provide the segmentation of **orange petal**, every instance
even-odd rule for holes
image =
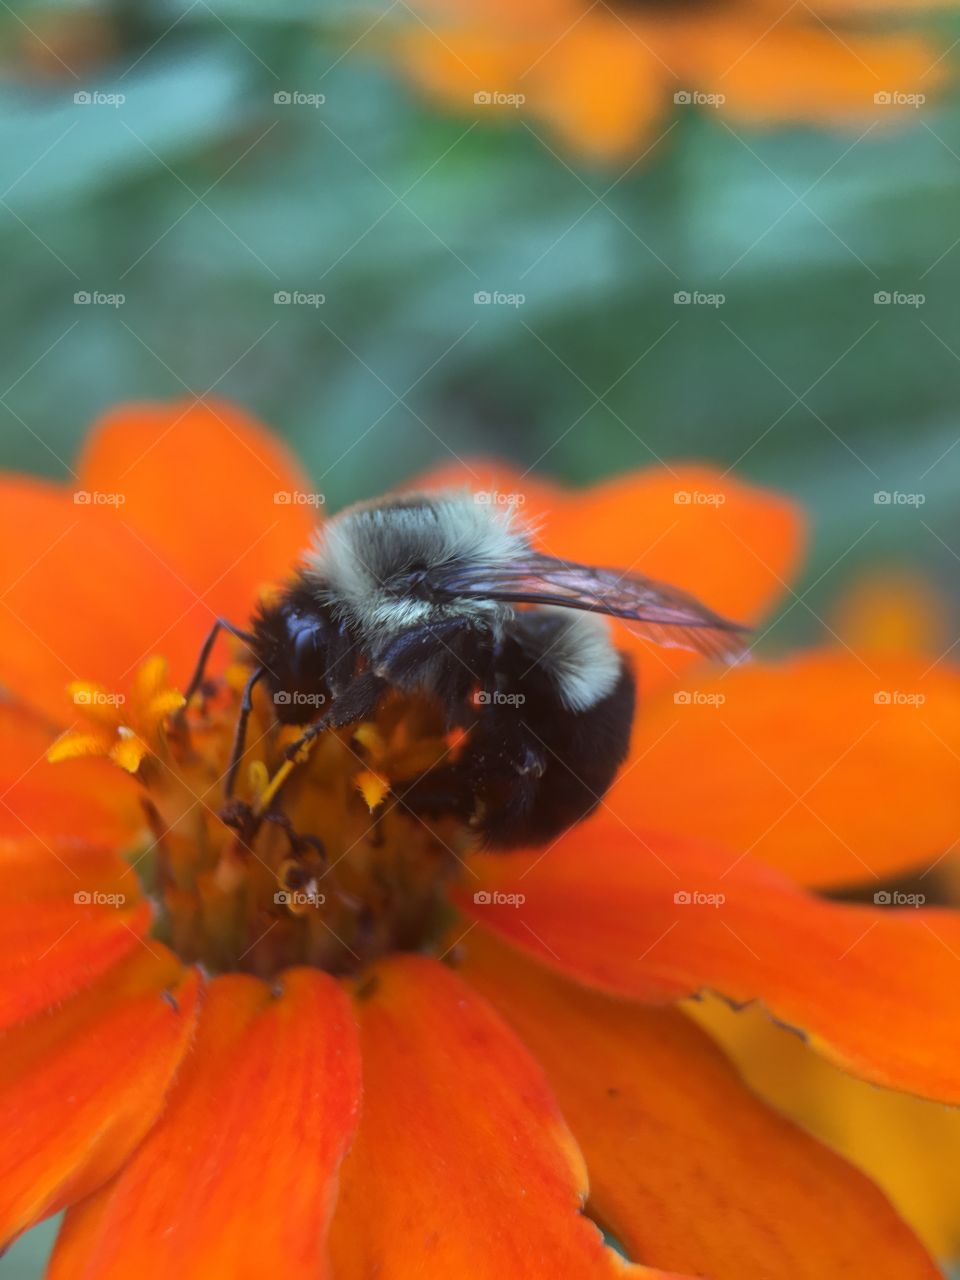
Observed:
[[[579,1213],[587,1185],[583,1163],[539,1067],[487,1003],[440,964],[421,957],[402,957],[381,964],[357,1004],[364,1063],[364,1107],[358,1136],[342,1170],[341,1195],[331,1233],[331,1248],[337,1280],[405,1280],[409,1277],[468,1277],[472,1280],[540,1280],[547,1276],[651,1276],[648,1271],[628,1267],[603,1245],[599,1232]]]
[[[803,525],[797,509],[786,499],[767,491],[754,488],[716,470],[684,463],[656,468],[604,482],[580,498],[564,516],[562,529],[557,529],[551,552],[586,562],[631,570],[690,591],[707,605],[734,622],[757,623],[784,591],[798,566],[803,542]],[[696,662],[697,656],[682,651],[658,649],[630,634],[630,624],[617,624],[613,635],[618,646],[632,653],[639,664],[641,698]]]
[[[932,43],[912,34],[898,33],[891,36],[868,36],[845,30],[842,36],[823,21],[802,28],[779,19],[785,15],[774,9],[770,21],[731,21],[728,14],[721,23],[691,25],[687,44],[688,64],[696,70],[697,84],[703,93],[719,91],[726,97],[721,110],[753,125],[770,125],[786,121],[811,121],[850,127],[856,120],[867,125],[914,122],[917,108],[890,96],[891,92],[932,94],[945,70]],[[876,94],[887,92],[887,104],[878,103]]]
[[[232,1280],[259,1280],[274,1273],[288,1280],[317,1280],[328,1275],[325,1236],[336,1188],[337,1169],[355,1127],[361,1068],[348,1001],[331,978],[314,970],[288,970],[279,994],[257,979],[236,975],[214,979],[207,988],[194,1043],[177,1076],[161,1118],[116,1179],[67,1214],[48,1273],[51,1280],[157,1280],[228,1277]]]
[[[678,1011],[649,1009],[579,989],[486,939],[477,929],[463,943],[462,975],[497,1007],[543,1064],[564,1114],[584,1152],[590,1174],[592,1210],[632,1256],[716,1280],[790,1276],[792,1280],[821,1280],[825,1276],[889,1275],[934,1280],[938,1269],[878,1190],[860,1172],[762,1104],[743,1084],[717,1046]]]
[[[849,648],[862,652],[892,655],[927,654],[933,659],[948,650],[953,642],[949,603],[930,577],[924,576],[917,568],[885,563],[880,566],[863,570],[848,583],[828,616],[834,634]]]
[[[0,908],[0,963],[5,977],[0,999],[0,1028],[32,1016],[91,984],[120,959],[141,945],[140,937],[149,925],[150,911],[145,903],[127,912],[107,906],[76,905],[72,901],[47,903],[30,907],[26,913],[5,903]]]
[[[26,479],[8,476],[0,478],[0,684],[56,722],[73,725],[82,709],[72,704],[66,686],[80,679],[120,694],[131,681],[135,667],[161,644],[181,678],[185,678],[194,661],[209,614],[170,566],[150,553],[131,526],[124,505],[74,502],[74,492]],[[202,530],[194,528],[194,536],[200,544]],[[177,502],[170,509],[181,514]]]
[[[518,111],[491,101],[490,90],[515,93],[523,90],[523,76],[542,50],[538,39],[529,39],[528,32],[511,30],[507,39],[475,22],[460,30],[465,15],[461,12],[455,25],[444,22],[442,26],[410,24],[397,42],[396,50],[399,60],[419,87],[455,112],[479,118],[492,125],[496,119],[500,124],[519,128]],[[488,93],[488,100],[477,102],[475,94]]]
[[[525,472],[499,460],[483,457],[470,457],[461,462],[443,464],[433,468],[403,485],[404,491],[468,490],[496,510],[510,509],[520,521],[549,529],[561,518],[574,492],[529,471]]]
[[[476,920],[553,968],[601,990],[646,1001],[663,1002],[707,988],[737,1001],[761,1000],[777,1018],[806,1031],[826,1057],[874,1082],[946,1101],[960,1102],[960,1035],[955,994],[960,971],[960,913],[884,906],[867,908],[824,902],[802,892],[768,868],[711,847],[664,836],[636,834],[608,819],[595,819],[577,828],[542,855],[480,856],[473,863],[481,882],[473,897],[461,896],[465,909]]]
[[[123,493],[122,517],[143,541],[146,565],[159,565],[179,576],[204,602],[194,625],[203,630],[217,613],[243,626],[262,586],[281,580],[307,548],[320,506],[311,504],[312,488],[282,444],[246,413],[224,401],[185,402],[128,405],[113,411],[94,429],[78,468],[84,489]],[[167,651],[158,638],[152,649]]]
[[[154,944],[153,952],[141,948],[91,987],[54,1011],[6,1032],[0,1040],[0,1120],[4,1135],[0,1156],[0,1247],[35,1222],[84,1197],[115,1174],[155,1121],[171,1078],[185,1050],[194,1024],[197,982],[166,949]]]
[[[589,156],[612,160],[631,151],[640,156],[643,142],[666,108],[665,83],[672,73],[648,43],[605,7],[597,10],[591,7],[581,18],[578,14],[574,32],[561,32],[538,50],[530,77],[522,82],[529,98],[523,108],[547,119],[567,144]]]
[[[642,708],[633,758],[606,800],[625,823],[720,842],[780,868],[802,883],[825,885],[867,881],[940,858],[960,832],[960,672],[944,663],[933,666],[926,660],[823,651],[807,654],[777,666],[746,665],[711,680],[691,679],[680,692]]]
[[[875,1087],[843,1073],[816,1054],[795,1035],[771,1022],[760,1008],[734,1010],[720,1000],[707,998],[690,1003],[690,1015],[708,1030],[738,1066],[749,1086],[774,1108],[795,1120],[874,1179],[937,1258],[960,1257],[960,1234],[955,1187],[956,1170],[960,1164],[960,1110]]]
[[[115,852],[64,842],[29,841],[0,843],[0,971],[5,976],[0,991],[0,1028],[25,1019],[87,987],[125,956],[145,944],[142,940],[150,921],[150,907],[141,901],[136,878]]]
[[[24,838],[32,834],[48,841],[60,836],[121,845],[144,825],[138,789],[105,761],[72,762],[65,766],[49,765],[45,755],[57,736],[54,730],[27,710],[0,703],[0,837]]]

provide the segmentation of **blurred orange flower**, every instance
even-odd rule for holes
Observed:
[[[644,693],[632,757],[599,814],[544,850],[500,856],[469,854],[454,878],[435,834],[384,801],[384,785],[443,746],[428,709],[389,702],[372,723],[323,737],[283,794],[294,831],[322,833],[326,856],[278,822],[243,825],[223,814],[223,776],[238,705],[237,664],[222,653],[199,705],[179,714],[179,697],[213,617],[247,618],[259,593],[286,574],[308,544],[313,507],[290,499],[311,489],[276,440],[227,404],[125,408],[96,429],[77,468],[76,490],[16,475],[0,478],[0,678],[14,700],[0,705],[0,1124],[0,1244],[66,1207],[49,1274],[55,1280],[251,1278],[379,1280],[659,1276],[658,1268],[723,1280],[938,1275],[925,1249],[869,1179],[757,1100],[706,1033],[673,1002],[705,990],[762,1007],[805,1034],[812,1048],[873,1083],[955,1103],[960,1099],[960,1037],[954,1012],[960,916],[951,911],[826,902],[803,887],[892,875],[938,855],[957,831],[960,678],[950,669],[830,651],[716,675],[685,654],[652,652],[623,629]],[[799,519],[788,503],[705,468],[679,465],[572,492],[478,462],[433,473],[420,486],[465,484],[520,496],[549,550],[603,564],[633,559],[734,617],[759,619],[796,567]],[[254,810],[265,802],[287,738],[258,699],[239,793]],[[621,1243],[632,1264],[604,1244],[595,1221]]]
[[[655,0],[617,0],[595,4],[581,0],[419,0],[417,23],[400,38],[400,57],[416,81],[431,94],[458,112],[495,109],[545,121],[575,150],[604,159],[638,155],[665,130],[671,107],[715,109],[751,127],[798,122],[866,129],[915,110],[930,96],[943,75],[942,51],[926,38],[905,30],[876,31],[877,10],[904,16],[904,9],[860,0],[833,0],[815,11],[804,2],[785,7],[768,0],[693,0],[677,4]]]
[[[842,642],[861,652],[881,652],[889,654],[929,654],[933,659],[950,650],[955,629],[946,600],[935,584],[926,578],[916,565],[887,566],[864,571],[849,583],[833,609],[832,627]]]

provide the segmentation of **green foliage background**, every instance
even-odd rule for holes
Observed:
[[[662,458],[707,458],[795,495],[813,510],[814,536],[804,608],[793,609],[781,641],[813,640],[851,575],[889,557],[916,567],[955,601],[960,541],[960,395],[960,99],[950,91],[895,128],[750,132],[706,110],[679,109],[664,140],[641,165],[598,166],[565,154],[540,120],[488,118],[480,108],[447,117],[426,104],[396,73],[375,37],[349,47],[388,5],[325,0],[130,0],[129,5],[93,0],[82,7],[34,3],[0,11],[5,81],[0,94],[0,229],[5,303],[0,351],[0,465],[63,477],[92,419],[119,401],[207,392],[235,398],[283,433],[303,457],[331,507],[385,489],[431,462],[483,450],[578,484]],[[102,18],[115,47],[74,74],[48,57],[43,76],[23,51],[76,13]],[[956,14],[942,12],[928,23],[935,48],[948,51],[960,33]],[[3,1278],[32,1276],[31,1239],[0,1263]],[[923,493],[922,507],[875,506],[876,490]],[[722,307],[675,305],[677,290],[724,293]],[[525,294],[522,307],[474,305],[479,290]],[[123,307],[75,305],[79,290],[125,294]],[[125,94],[122,107],[74,104],[77,90]],[[925,294],[921,307],[875,305],[879,290]],[[280,90],[325,94],[322,108],[274,103]],[[325,294],[320,307],[275,305],[275,291]],[[384,19],[379,35],[407,12],[401,4]]]

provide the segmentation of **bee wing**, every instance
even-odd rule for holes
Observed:
[[[562,606],[604,614],[640,624],[630,630],[664,647],[679,647],[732,663],[746,656],[748,629],[716,614],[686,592],[638,574],[577,564],[530,552],[506,566],[463,568],[439,577],[435,584],[438,594],[498,600],[505,602]]]

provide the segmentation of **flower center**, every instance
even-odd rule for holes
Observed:
[[[146,847],[131,852],[131,860],[157,909],[155,934],[188,962],[200,962],[214,972],[241,970],[268,977],[291,965],[308,964],[335,973],[355,972],[386,951],[436,948],[453,917],[446,893],[472,843],[464,823],[454,819],[419,821],[399,798],[403,783],[455,757],[460,745],[456,735],[446,734],[440,710],[421,698],[388,695],[373,720],[319,736],[291,762],[285,754],[302,730],[278,724],[268,692],[256,690],[246,736],[247,747],[230,798],[225,791],[245,672],[235,667],[191,704],[163,722],[137,772],[147,791],[145,805],[152,836]]]

